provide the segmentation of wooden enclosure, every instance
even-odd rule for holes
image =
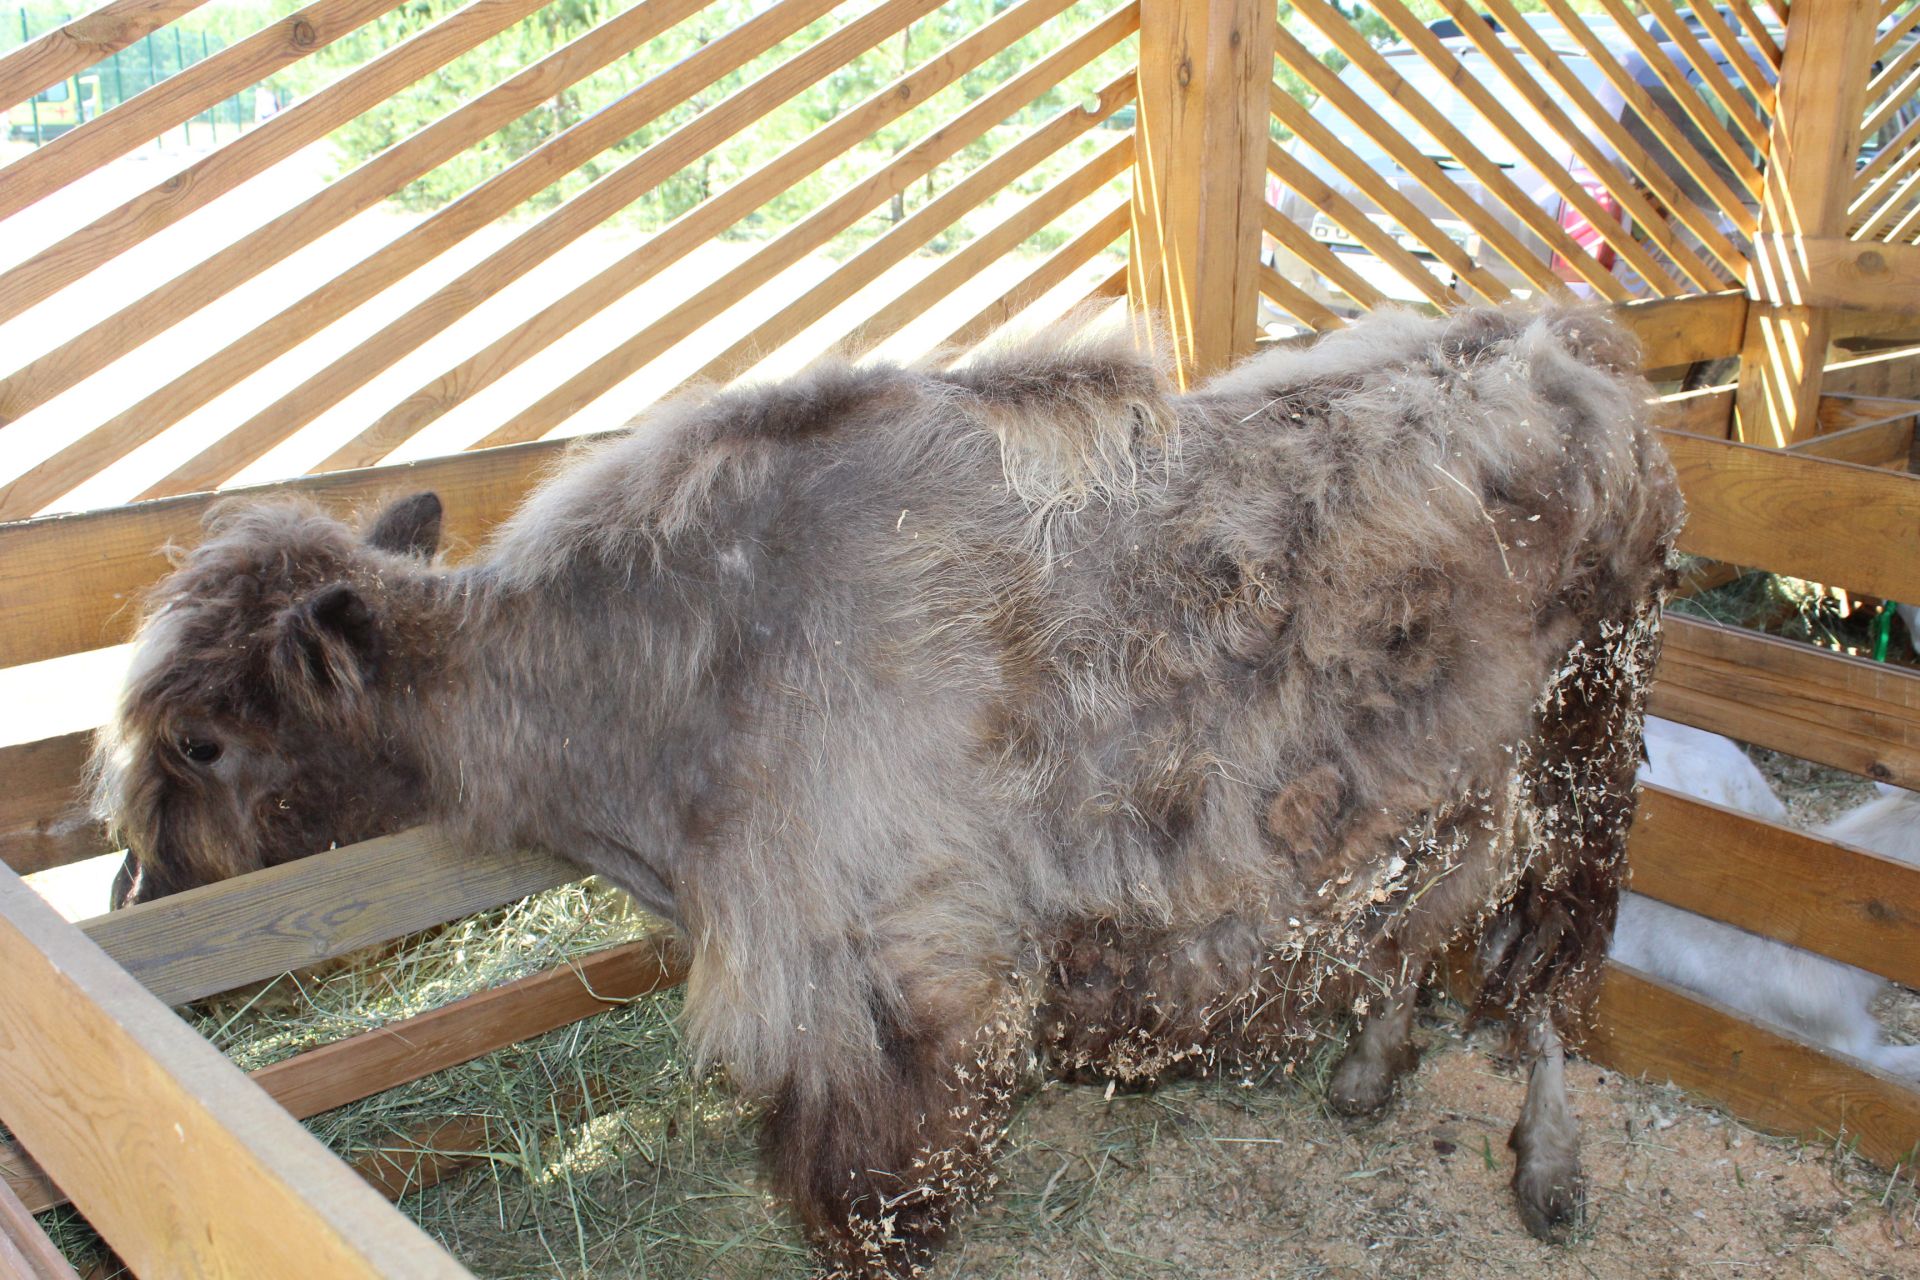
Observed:
[[[441,494],[456,547],[477,544],[579,432],[612,424],[673,387],[906,343],[962,351],[1008,323],[1120,298],[1159,315],[1187,379],[1389,303],[1438,307],[1570,291],[1608,305],[1640,336],[1664,395],[1668,443],[1691,509],[1684,550],[1893,600],[1920,601],[1920,495],[1910,383],[1876,382],[1920,340],[1920,10],[1915,0],[1740,0],[1696,10],[1665,0],[1551,0],[1530,16],[1506,0],[1371,1],[1365,24],[1325,1],[1033,0],[595,4],[592,27],[455,92],[436,81],[542,20],[542,0],[403,6],[395,0],[312,0],[0,167],[0,449],[0,675],[124,643],[139,599],[222,491],[305,493],[343,508],[426,487]],[[460,1124],[356,1176],[295,1122],[676,982],[672,956],[636,943],[243,1076],[168,1008],[520,898],[578,874],[543,856],[476,859],[427,828],[354,846],[68,926],[18,878],[105,851],[76,794],[90,733],[74,730],[0,749],[0,1116],[19,1144],[1,1152],[0,1258],[33,1275],[61,1273],[26,1214],[72,1198],[140,1274],[422,1276],[465,1272],[381,1196],[433,1180]],[[1920,871],[1657,789],[1644,794],[1631,857],[1638,891],[1920,986]],[[1920,671],[1673,616],[1653,696],[1656,713],[1878,780],[1920,789]],[[1770,1129],[1846,1138],[1887,1167],[1908,1163],[1920,1138],[1920,1093],[1889,1077],[1617,968],[1589,1054],[1624,1071],[1669,1078]],[[196,0],[113,0],[0,56],[0,109],[68,80],[199,10]],[[152,152],[152,141],[239,93],[331,56],[291,104],[203,153]],[[283,166],[403,100],[433,107],[312,191],[270,187]],[[471,179],[378,242],[343,238],[372,209],[474,155]],[[646,314],[611,335],[582,328],[637,299]],[[245,295],[244,328],[216,322]]]

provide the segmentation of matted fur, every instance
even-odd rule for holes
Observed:
[[[454,568],[364,544],[337,521],[299,504],[230,511],[152,600],[123,714],[100,751],[100,799],[157,892],[365,835],[370,801],[390,825],[433,817],[474,848],[546,848],[614,881],[683,931],[692,956],[686,1011],[695,1045],[767,1108],[769,1163],[830,1266],[849,1274],[905,1274],[978,1190],[1012,1096],[1033,1068],[1146,1082],[1173,1070],[1245,1071],[1293,1057],[1348,1015],[1403,1000],[1451,942],[1485,933],[1486,1005],[1578,1025],[1613,917],[1657,604],[1680,509],[1669,468],[1648,430],[1630,343],[1592,313],[1477,311],[1442,320],[1382,314],[1302,349],[1265,354],[1186,396],[1121,339],[1042,339],[981,355],[954,372],[829,364],[792,379],[668,404],[616,439],[577,452],[471,562]],[[181,753],[205,736],[223,746],[212,770]]]

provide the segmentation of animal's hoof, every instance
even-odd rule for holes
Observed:
[[[1527,1231],[1537,1239],[1554,1244],[1564,1243],[1583,1222],[1585,1215],[1585,1185],[1577,1161],[1523,1161],[1514,1176],[1512,1184],[1520,1217]]]
[[[1330,1107],[1338,1114],[1351,1118],[1360,1118],[1373,1115],[1382,1110],[1392,1099],[1395,1081],[1392,1073],[1376,1058],[1360,1054],[1351,1054],[1340,1062],[1328,1084],[1327,1097]]]

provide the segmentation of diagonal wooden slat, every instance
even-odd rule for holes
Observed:
[[[114,0],[33,39],[0,58],[0,116],[16,104],[140,40],[143,36],[204,4],[207,0]]]
[[[1776,88],[1768,72],[1777,70],[1777,61],[1769,61],[1759,48],[1733,30],[1719,5],[1694,5],[1687,12],[1701,22],[1753,99],[1760,114],[1770,116],[1774,108]],[[1759,145],[1763,152],[1766,146],[1763,140]]]
[[[924,102],[937,89],[991,55],[1020,23],[1021,28],[1066,7],[1062,0],[1010,10],[870,100],[675,221],[638,250],[409,395],[314,468],[319,472],[372,463],[429,423],[493,383],[619,297],[632,291],[695,245],[749,213],[793,177],[799,165],[841,148],[846,139],[864,136],[872,112],[891,117],[896,108]],[[1138,29],[1138,5],[1130,4],[1022,71],[778,237],[735,272],[760,276],[762,263],[788,263],[824,245],[883,200],[902,191],[973,142],[1006,115]]]
[[[1687,140],[1667,114],[1657,106],[1609,48],[1565,0],[1541,0],[1547,9],[1593,60],[1611,86],[1641,118],[1718,210],[1742,235],[1750,237],[1757,233],[1757,215],[1741,194],[1735,192],[1707,158]],[[1490,0],[1489,7],[1512,8],[1505,0]],[[1527,44],[1529,32],[1515,29],[1516,38]],[[1653,180],[1636,165],[1636,170],[1651,186]],[[1690,222],[1689,227],[1705,241],[1706,235]],[[1692,202],[1682,197],[1676,209]],[[1730,269],[1743,273],[1744,262]],[[1666,62],[1664,53],[1656,55],[1661,62]]]
[[[1768,28],[1749,0],[1726,0],[1720,7],[1731,11],[1747,40],[1751,41],[1772,68],[1777,71],[1781,62],[1783,52],[1779,42]]]
[[[1697,289],[1712,291],[1721,288],[1725,282],[1695,251],[1679,241],[1666,214],[1652,207],[1637,181],[1615,167],[1617,161],[1598,144],[1590,132],[1591,125],[1571,119],[1519,60],[1501,34],[1482,21],[1466,0],[1441,0],[1471,41],[1508,84],[1574,152],[1580,161],[1622,205],[1633,220],[1634,230],[1649,237]]]
[[[1283,276],[1272,267],[1262,263],[1258,272],[1258,285],[1261,293],[1312,330],[1323,331],[1339,329],[1346,326],[1346,321]]]
[[[1126,171],[1134,156],[1131,136],[1121,138],[942,264],[868,324],[875,343],[894,329],[880,326],[897,321],[901,325],[985,265],[1011,249]],[[503,425],[493,435],[508,439],[534,439],[547,433],[731,304],[731,291],[708,287],[637,334],[613,348]]]
[[[1900,238],[1892,233],[1904,214],[1910,213],[1912,200],[1920,186],[1920,146],[1916,146],[1907,159],[1884,175],[1884,181],[1854,203],[1858,207],[1877,200],[1876,204],[1852,233],[1852,238],[1859,240],[1890,240]]]
[[[1295,221],[1269,205],[1264,214],[1263,230],[1285,250],[1326,279],[1364,309],[1370,309],[1386,304],[1388,300],[1369,282],[1344,261],[1341,255],[1315,239]]]
[[[1064,245],[1051,254],[1031,272],[949,334],[940,347],[957,352],[976,345],[1055,288],[1065,283],[1081,268],[1129,232],[1131,216],[1131,200],[1123,200]]]
[[[1920,148],[1920,115],[1910,121],[1865,165],[1860,168],[1854,179],[1854,191],[1863,193],[1869,190],[1883,179],[1889,169],[1896,166],[1905,167],[1912,153]]]
[[[523,233],[144,490],[140,499],[215,488],[410,351],[676,173],[847,62],[938,6],[941,0],[886,0],[686,123],[592,185]],[[434,256],[723,75],[739,67],[833,8],[836,0],[808,0],[766,11],[703,47],[699,52],[538,148],[321,290],[334,290],[346,279],[364,289],[383,284],[408,263]],[[303,316],[313,309],[306,300],[287,310]],[[907,102],[897,99],[879,106],[904,110]]]
[[[1895,58],[1886,62],[1873,74],[1868,83],[1866,97],[1868,102],[1879,102],[1891,92],[1891,86],[1898,82],[1904,82],[1912,69],[1920,64],[1920,41],[1916,41],[1905,49]]]
[[[212,106],[398,7],[405,0],[315,0],[300,10],[178,72],[95,118],[52,140],[0,171],[0,220],[7,217]]]
[[[189,315],[571,85],[606,66],[702,7],[702,0],[643,0],[360,166],[313,197],[204,260],[192,269],[0,382],[0,426],[137,348],[146,338]],[[277,358],[304,337],[322,302],[351,296],[338,278],[308,301],[310,309],[284,312],[65,447],[0,490],[0,520],[28,517],[74,486]]]
[[[547,0],[475,0],[471,4],[277,114],[255,128],[0,275],[0,322],[10,319],[299,150],[378,104],[404,87],[473,48],[539,8]]]
[[[1569,102],[1641,182],[1692,235],[1734,281],[1745,278],[1746,255],[1723,234],[1714,211],[1688,197],[1660,163],[1651,157],[1585,83],[1567,67],[1537,30],[1514,7],[1510,0],[1479,0],[1546,73]],[[1443,0],[1452,12],[1458,13],[1457,0]]]
[[[1448,236],[1389,179],[1353,150],[1280,85],[1270,85],[1270,111],[1278,121],[1454,273],[1455,278],[1487,300],[1498,304],[1513,297],[1507,286]],[[1377,236],[1360,226],[1349,226],[1349,216],[1364,223],[1372,221],[1303,166],[1293,176],[1322,194],[1314,195],[1290,182],[1300,194],[1349,229],[1349,233],[1378,256],[1395,265],[1404,278],[1418,280],[1405,274],[1409,263],[1419,265],[1392,236]],[[1331,203],[1353,211],[1350,215],[1333,213]],[[1434,298],[1442,305],[1455,305],[1450,298]]]
[[[1398,0],[1374,0],[1374,7],[1424,59],[1464,96],[1486,123],[1507,138],[1520,154],[1657,293],[1680,293],[1680,284],[1644,247],[1618,218],[1601,207],[1592,195],[1531,132],[1509,113],[1494,95]],[[1578,256],[1591,257],[1584,249]]]
[[[1920,90],[1920,40],[1912,45],[1868,85],[1867,102],[1875,104],[1860,127],[1859,142],[1863,144],[1893,119],[1902,108],[1909,106],[1916,92]],[[1889,73],[1900,72],[1900,79],[1888,88],[1883,84]]]
[[[1764,154],[1767,147],[1767,125],[1728,79],[1718,62],[1701,42],[1672,0],[1640,0],[1641,6],[1658,19],[1667,36],[1681,51],[1683,57],[1701,82],[1693,91],[1696,98],[1702,90],[1717,99],[1723,112],[1746,143],[1756,154]]]
[[[1496,163],[1395,71],[1345,15],[1324,0],[1295,0],[1295,12],[1310,22],[1422,129],[1464,167],[1507,212],[1572,266],[1601,296],[1618,301],[1628,296],[1624,286],[1601,266]],[[1496,219],[1484,224],[1481,234],[1486,243],[1544,292],[1565,293],[1565,286],[1547,266]],[[1439,195],[1456,184],[1441,175]],[[1438,174],[1438,167],[1423,155],[1424,167]]]
[[[1460,296],[1389,232],[1276,144],[1269,144],[1268,168],[1287,186],[1346,231],[1347,235],[1395,270],[1403,280],[1417,288],[1437,306],[1447,309],[1462,304]]]
[[[1873,49],[1873,58],[1877,61],[1884,59],[1902,40],[1913,34],[1920,25],[1920,5],[1914,5],[1892,23],[1888,30],[1881,34]]]

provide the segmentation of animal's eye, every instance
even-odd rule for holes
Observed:
[[[218,760],[223,752],[220,743],[205,740],[183,739],[180,743],[180,751],[188,759],[196,763],[207,764]]]

